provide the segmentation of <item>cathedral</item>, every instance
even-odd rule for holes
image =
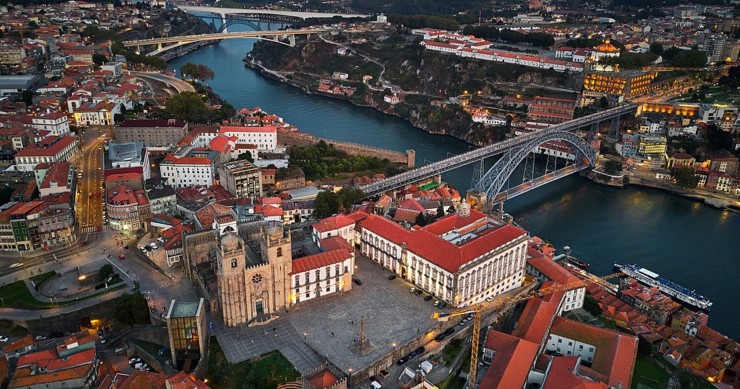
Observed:
[[[236,232],[228,232],[221,236],[216,255],[216,271],[221,312],[225,325],[230,326],[236,325],[284,310],[291,306],[289,285],[292,268],[291,241],[290,235],[279,226],[274,226],[269,228],[261,243],[260,262],[251,263],[245,243]]]
[[[212,229],[189,234],[184,240],[184,254],[188,275],[200,288],[201,292],[209,301],[210,310],[223,319],[224,325],[233,326],[263,321],[304,301],[351,290],[355,254],[349,238],[338,236],[331,236],[313,242],[309,239],[293,243],[289,232],[279,225],[265,225],[263,221],[257,222],[249,232],[242,226],[237,227],[235,219],[227,214],[215,215]]]

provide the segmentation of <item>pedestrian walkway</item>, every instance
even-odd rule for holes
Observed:
[[[218,325],[212,331],[215,335],[228,361],[233,364],[242,362],[276,350],[281,352],[301,374],[306,374],[321,366],[324,359],[306,345],[304,336],[298,333],[289,321],[285,319],[279,319],[263,326],[251,327],[244,325],[233,327],[225,327]]]

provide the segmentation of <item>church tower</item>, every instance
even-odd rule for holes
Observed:
[[[244,279],[244,273],[246,265],[246,259],[244,243],[237,233],[233,232],[228,232],[220,237],[219,245],[216,251],[217,255],[216,262],[220,307],[225,326],[234,326],[248,321],[246,294]]]
[[[270,268],[272,279],[272,307],[273,311],[277,311],[290,308],[291,301],[290,294],[290,289],[292,266],[291,237],[289,232],[285,232],[281,225],[272,225],[267,228],[266,233],[261,243],[261,248],[262,260],[268,264]]]

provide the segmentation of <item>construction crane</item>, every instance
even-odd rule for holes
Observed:
[[[471,389],[475,389],[480,341],[480,336],[482,317],[484,314],[494,309],[499,309],[503,308],[504,312],[509,309],[511,309],[520,302],[525,301],[533,297],[541,297],[555,293],[578,289],[593,283],[600,284],[601,281],[624,276],[624,273],[619,272],[600,277],[596,277],[585,279],[581,279],[565,284],[557,284],[536,290],[530,290],[534,285],[534,281],[528,275],[529,281],[525,280],[529,285],[524,286],[520,292],[509,296],[504,296],[489,302],[488,301],[475,304],[472,306],[459,309],[450,313],[437,312],[432,315],[432,318],[442,321],[446,321],[453,317],[473,314],[473,323],[471,345],[471,352],[470,365],[467,384],[467,388]]]

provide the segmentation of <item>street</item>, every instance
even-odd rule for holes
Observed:
[[[91,232],[100,230],[103,226],[103,214],[105,195],[103,188],[103,146],[107,138],[111,135],[108,128],[104,126],[88,127],[82,134],[83,143],[81,154],[72,161],[79,175],[81,173],[82,177],[78,179],[78,183],[76,195],[76,213],[80,232]]]

